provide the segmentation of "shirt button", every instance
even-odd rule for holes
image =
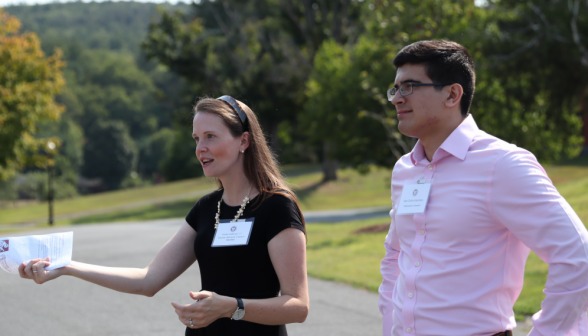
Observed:
[[[406,330],[409,334],[412,330],[410,327],[406,329]]]
[[[421,235],[424,235],[425,233],[425,231],[421,229],[420,232]]]
[[[431,170],[433,169],[433,165],[428,165],[428,169]]]
[[[409,293],[408,295],[410,299],[411,298],[413,297],[413,293]]]
[[[420,262],[416,261],[418,262],[415,262],[415,266],[417,267],[420,266]]]

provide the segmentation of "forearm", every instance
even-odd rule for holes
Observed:
[[[145,282],[147,269],[108,267],[86,264],[78,262],[72,262],[69,266],[65,267],[63,275],[68,275],[114,290],[125,293],[152,296],[157,292],[149,289]]]
[[[279,325],[293,323],[300,323],[304,322],[308,314],[309,309],[308,298],[304,299],[298,298],[288,295],[283,295],[278,297],[266,299],[243,299],[245,310],[245,315],[242,320],[267,325]],[[223,317],[231,317],[233,312],[237,309],[237,302],[235,298],[227,297],[223,297],[225,309],[225,313]]]

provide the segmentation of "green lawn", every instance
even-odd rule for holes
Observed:
[[[215,187],[209,178],[197,178],[145,187],[107,192],[56,201],[54,204],[55,214],[60,215],[90,210],[94,210],[162,198],[191,193]],[[15,208],[6,208],[0,210],[0,225],[7,224],[21,223],[46,218],[47,214],[47,202]]]
[[[314,166],[291,166],[285,172],[289,183],[299,197],[301,208],[305,210],[321,210],[354,208],[391,205],[390,196],[390,182],[391,170],[385,169],[374,169],[370,174],[361,175],[350,169],[340,169],[338,180],[325,183],[321,183],[322,175]],[[185,217],[198,198],[190,198],[171,202],[164,204],[146,206],[132,209],[109,212],[105,214],[93,215],[72,220],[64,220],[57,222],[61,224],[100,223],[109,222],[145,220],[178,217]]]

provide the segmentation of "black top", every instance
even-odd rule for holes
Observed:
[[[222,191],[216,191],[201,198],[187,215],[186,221],[197,233],[194,245],[194,249],[200,269],[202,290],[214,292],[220,295],[250,299],[260,299],[278,297],[280,290],[280,284],[269,255],[268,242],[285,228],[297,228],[304,232],[301,216],[294,201],[287,197],[273,194],[259,205],[259,196],[251,199],[240,219],[255,217],[248,245],[241,246],[211,247],[215,231],[214,227],[218,201],[222,198]],[[216,335],[229,336],[234,335],[245,336],[250,335],[287,336],[285,325],[271,326],[244,321],[235,321],[228,318],[221,318],[204,328],[198,329],[186,328],[186,335]],[[232,207],[221,202],[220,219],[233,219],[241,206]]]

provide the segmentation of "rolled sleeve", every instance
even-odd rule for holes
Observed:
[[[518,149],[505,154],[496,164],[489,199],[490,209],[495,218],[544,261],[550,265],[545,290],[545,300],[541,303],[542,310],[533,316],[534,328],[529,335],[588,335],[586,312],[588,308],[588,232],[579,218],[564,198],[560,195],[535,157],[525,150]]]

